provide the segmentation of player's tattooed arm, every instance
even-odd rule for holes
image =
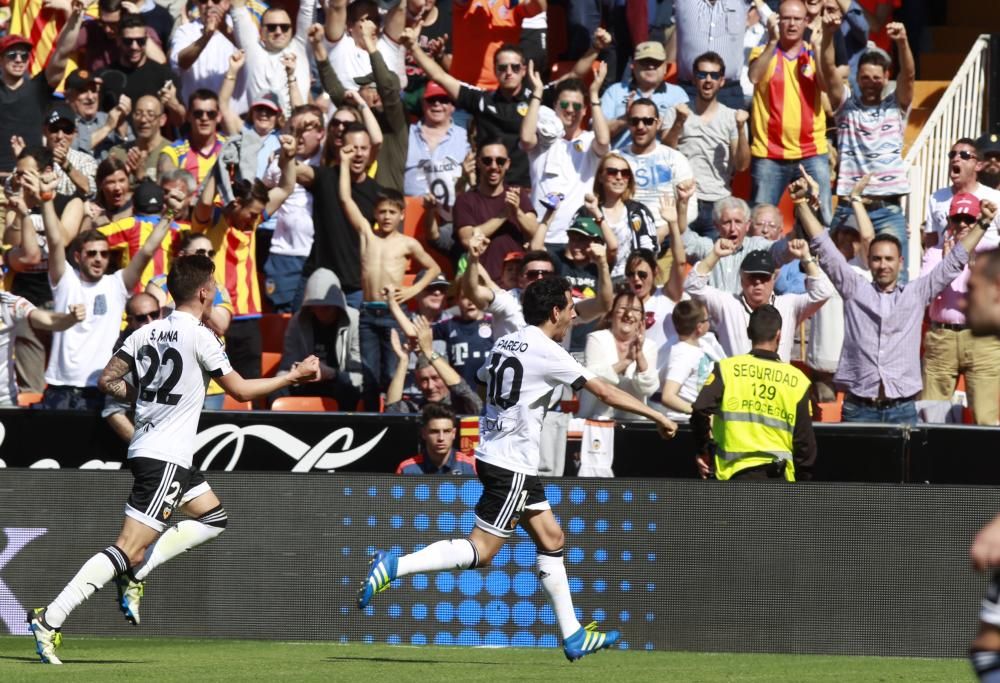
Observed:
[[[103,371],[98,383],[100,390],[105,393],[120,401],[134,401],[136,397],[136,389],[123,378],[131,371],[130,365],[123,359],[116,355],[111,358]]]

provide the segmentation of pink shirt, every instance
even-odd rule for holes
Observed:
[[[948,324],[965,325],[966,320],[961,308],[961,303],[967,291],[967,284],[970,274],[969,266],[967,264],[962,271],[931,303],[928,310],[931,322]],[[923,259],[921,275],[929,273],[943,258],[943,252],[941,247],[933,247],[925,251]],[[984,250],[981,244],[975,251]]]

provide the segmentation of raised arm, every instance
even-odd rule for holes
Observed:
[[[591,261],[596,265],[598,273],[597,292],[595,297],[586,299],[576,304],[577,322],[584,323],[594,320],[611,310],[614,294],[607,257],[606,245],[592,241],[587,250]]]
[[[281,55],[280,60],[285,70],[290,107],[293,109],[306,103],[302,91],[298,86],[296,72],[297,56],[295,52],[291,51],[287,51]],[[303,3],[304,6],[310,3]]]
[[[845,98],[845,90],[843,80],[836,65],[835,57],[834,34],[840,31],[841,17],[840,13],[824,11],[822,16],[823,28],[820,55],[820,71],[826,86],[826,91],[830,100],[831,106],[834,111],[839,109]]]
[[[594,136],[591,148],[591,152],[598,157],[603,157],[610,149],[611,136],[610,127],[603,111],[600,98],[600,90],[607,76],[607,64],[602,62],[599,66],[589,90],[589,99],[591,107],[591,124]]]
[[[217,31],[225,32],[227,29],[223,12],[219,4],[205,3],[199,7],[202,14],[201,19],[203,26],[202,34],[189,45],[177,52],[176,57],[176,62],[180,71],[190,70]]]
[[[214,203],[216,192],[216,180],[214,168],[205,181],[197,202],[194,208],[193,215],[196,222],[203,224],[207,224],[211,219],[215,208]]]
[[[749,63],[748,72],[748,77],[751,83],[755,85],[759,83],[764,77],[766,73],[768,65],[776,53],[779,37],[778,18],[777,14],[773,14],[767,19],[768,41],[762,52],[754,59]]]
[[[737,109],[735,113],[735,117],[737,129],[737,141],[731,144],[731,154],[733,169],[737,172],[743,172],[749,168],[751,160],[751,155],[747,131],[747,122],[750,114],[744,109]]]
[[[857,182],[850,192],[849,201],[856,219],[861,239],[860,246],[860,258],[867,270],[868,254],[869,248],[876,235],[875,228],[866,208],[863,198],[864,190],[871,178],[871,174],[867,173]]]
[[[33,190],[37,187],[39,196],[41,200],[42,218],[45,231],[48,251],[48,273],[50,282],[53,287],[58,284],[65,272],[66,264],[66,242],[64,234],[64,230],[59,217],[56,213],[53,202],[57,180],[55,174],[50,172],[40,177],[33,173],[26,172],[22,178],[25,188]]]
[[[571,70],[556,80],[556,82],[570,78],[576,78],[585,81],[588,76],[593,72],[593,65],[602,51],[608,47],[613,43],[613,39],[610,33],[605,29],[600,27],[595,30],[591,44],[587,50],[574,64]]]
[[[360,234],[363,249],[366,240],[371,231],[371,224],[361,211],[352,196],[352,186],[350,172],[350,161],[355,151],[353,145],[344,145],[340,151],[341,160],[340,167],[338,191],[342,207],[349,224]]]
[[[218,98],[224,132],[228,135],[235,135],[243,129],[243,121],[232,107],[232,100],[237,78],[245,63],[245,54],[243,50],[237,49],[231,54],[226,74],[220,87]],[[215,5],[207,5],[212,9]]]
[[[400,35],[399,42],[408,50],[419,67],[426,73],[427,77],[442,86],[453,100],[457,100],[462,83],[452,76],[417,44],[418,32],[412,27],[407,27]]]
[[[130,291],[138,284],[143,271],[160,247],[163,240],[169,231],[175,215],[182,210],[185,197],[183,190],[174,188],[165,197],[165,209],[153,231],[123,271],[122,278],[126,289]]]
[[[398,402],[402,400],[406,377],[408,372],[409,358],[409,352],[405,349],[403,344],[396,329],[390,329],[390,342],[393,350],[397,357],[397,364],[392,378],[386,390],[385,405],[390,405]]]
[[[291,135],[280,135],[280,155],[279,160],[281,167],[281,173],[279,184],[268,191],[268,202],[265,208],[266,215],[273,215],[289,196],[294,192],[296,183],[296,160],[295,156],[297,148],[296,138]]]
[[[345,37],[347,22],[347,10],[348,0],[331,0],[326,8],[325,36],[332,43],[336,43]]]
[[[529,59],[527,77],[531,93],[528,109],[521,122],[520,133],[520,147],[526,151],[534,149],[538,145],[537,129],[539,112],[542,104],[542,91],[543,87],[542,80],[534,66],[534,61]]]
[[[321,86],[328,95],[335,106],[342,106],[346,90],[329,61],[325,44],[324,29],[320,24],[313,24],[308,31],[308,38],[317,67]]]
[[[912,102],[914,91],[916,70],[915,61],[907,37],[905,26],[902,22],[891,22],[886,27],[888,36],[896,45],[899,64],[899,73],[897,74],[895,95],[901,111],[906,112],[909,108]]]
[[[492,290],[480,283],[480,257],[485,252],[490,240],[479,231],[474,231],[469,240],[468,247],[468,260],[466,270],[462,277],[461,283],[462,291],[482,310],[486,310],[493,300],[495,296]]]
[[[407,130],[408,124],[404,107],[400,94],[400,80],[389,69],[382,54],[378,49],[377,42],[377,30],[373,22],[366,20],[362,22],[363,39],[366,49],[369,55],[376,87],[383,105],[384,118],[389,132]],[[401,7],[404,3],[398,3],[397,8]]]
[[[417,316],[414,320],[414,325],[417,331],[417,342],[420,353],[425,356],[438,373],[445,385],[449,387],[455,386],[462,382],[462,378],[448,362],[446,358],[433,350],[433,330],[424,316]]]
[[[71,10],[64,25],[57,36],[55,47],[44,70],[46,80],[50,87],[55,88],[62,82],[68,61],[77,44],[84,13],[91,1],[73,0],[71,6]]]

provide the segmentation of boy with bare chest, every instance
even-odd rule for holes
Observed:
[[[390,342],[390,331],[398,327],[381,295],[382,290],[387,287],[396,292],[397,302],[402,303],[421,291],[440,273],[440,269],[418,241],[399,232],[404,219],[405,201],[402,195],[392,189],[382,189],[377,196],[375,206],[375,226],[370,225],[351,196],[351,174],[341,172],[339,183],[339,195],[347,220],[359,234],[363,299],[359,319],[359,334],[363,371],[363,395],[366,411],[378,411],[379,393],[387,387],[395,370],[397,359]],[[408,287],[402,286],[410,258],[416,260],[424,270],[421,278]],[[341,150],[341,169],[348,168],[354,153],[353,145],[345,145]]]

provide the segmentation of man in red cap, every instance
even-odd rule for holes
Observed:
[[[959,375],[964,373],[969,404],[978,425],[996,425],[1000,419],[1000,339],[994,336],[977,337],[969,330],[962,302],[966,295],[970,269],[968,264],[959,276],[937,296],[928,308],[930,326],[924,337],[923,400],[951,400]],[[943,243],[927,250],[924,255],[922,273],[929,273],[968,232],[980,215],[980,200],[973,194],[964,192],[954,195],[950,205],[947,228],[943,234]],[[990,248],[982,243],[977,252]]]
[[[463,162],[470,151],[467,132],[452,121],[454,105],[446,90],[439,83],[428,81],[423,94],[422,118],[410,126],[404,178],[404,194],[408,196],[432,196],[440,223],[451,223],[451,211],[456,195],[456,184],[463,173]]]
[[[74,2],[74,7],[56,39],[56,46],[45,69],[32,78],[29,67],[33,44],[28,38],[14,34],[4,36],[0,41],[0,144],[0,177],[5,177],[13,170],[15,159],[10,142],[12,137],[18,136],[29,146],[41,145],[42,140],[40,123],[46,115],[52,93],[61,80],[82,18],[83,4]]]
[[[983,158],[973,139],[964,137],[955,141],[948,153],[949,185],[935,190],[928,199],[924,229],[924,246],[941,245],[942,234],[948,226],[952,198],[961,193],[970,193],[981,201],[988,200],[995,205],[1000,206],[1000,192],[984,184],[979,177],[984,167]],[[993,221],[982,241],[993,247],[1000,245],[1000,216]]]

